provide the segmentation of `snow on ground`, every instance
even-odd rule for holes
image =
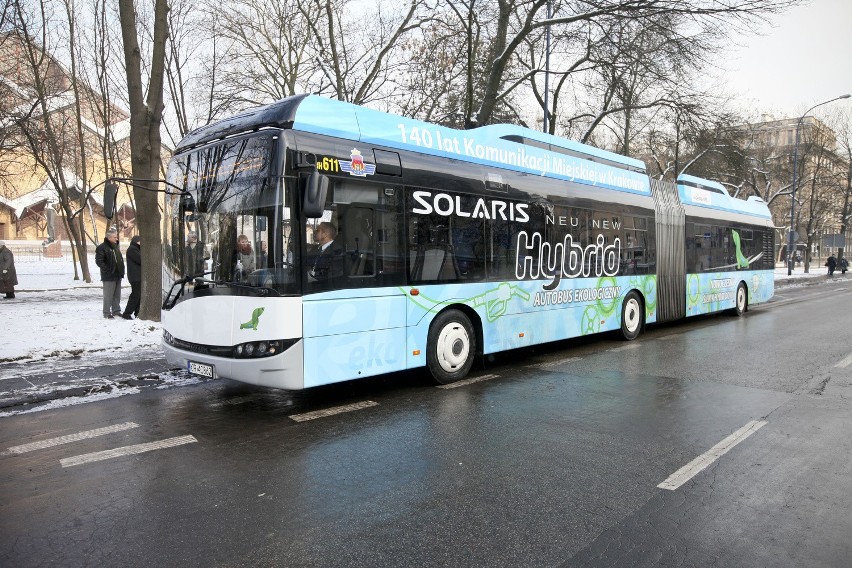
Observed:
[[[74,279],[74,271],[70,260],[23,259],[15,262],[19,283],[14,300],[0,299],[0,376],[3,362],[32,362],[34,367],[50,367],[50,362],[75,359],[79,366],[89,366],[108,361],[115,362],[123,357],[138,359],[161,358],[163,353],[160,346],[161,328],[160,323],[138,320],[129,321],[119,318],[109,320],[102,318],[102,289],[99,279],[90,284]],[[807,275],[800,266],[793,273],[792,277],[797,279],[825,277],[825,268],[815,268]],[[776,279],[788,279],[786,267],[778,267],[776,271]],[[122,291],[122,309],[130,293],[126,279]],[[89,263],[97,275],[97,269],[92,256]]]
[[[163,357],[160,346],[161,328],[160,323],[140,320],[104,319],[102,313],[102,287],[98,278],[90,284],[74,279],[74,269],[69,259],[50,260],[16,259],[16,270],[19,282],[15,299],[0,299],[0,375],[4,363],[24,361],[38,363],[84,356],[96,363],[100,360],[114,360],[132,356],[134,359]],[[130,293],[129,284],[124,280],[121,305],[123,310]],[[92,255],[88,264],[99,274]]]

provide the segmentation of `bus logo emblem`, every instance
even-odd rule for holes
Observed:
[[[362,177],[375,174],[376,166],[377,165],[364,162],[363,157],[360,151],[353,148],[350,155],[352,161],[339,160],[340,167],[343,171],[348,173],[353,176]]]
[[[251,319],[248,321],[240,325],[240,329],[251,329],[255,331],[257,330],[260,316],[264,311],[264,307],[258,307],[253,310]]]

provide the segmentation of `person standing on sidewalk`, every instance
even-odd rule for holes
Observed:
[[[5,293],[5,298],[10,299],[15,299],[14,286],[18,284],[14,262],[14,256],[10,249],[6,248],[5,241],[0,240],[0,293]]]
[[[118,232],[115,228],[111,228],[106,233],[104,241],[96,248],[95,261],[101,272],[101,278],[103,286],[103,317],[109,319],[114,319],[114,316],[121,314],[120,302],[121,296],[121,281],[124,277],[125,269],[124,263],[118,242]]]
[[[831,254],[826,261],[825,266],[828,267],[828,276],[832,276],[836,268],[837,264],[836,258]]]
[[[127,278],[131,286],[131,293],[121,318],[128,320],[138,317],[141,295],[141,238],[137,235],[132,238],[130,245],[126,252],[126,258]]]

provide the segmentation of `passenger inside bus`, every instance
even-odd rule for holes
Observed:
[[[268,246],[266,241],[260,240],[257,244],[257,253],[258,257],[257,259],[258,269],[267,268],[268,264]]]
[[[237,239],[236,253],[232,262],[235,281],[245,281],[256,269],[256,263],[254,253],[250,242],[248,238],[245,234],[241,234]]]
[[[185,247],[184,259],[185,265],[185,276],[192,276],[201,275],[205,272],[204,267],[205,261],[210,259],[210,253],[206,249],[204,244],[198,242],[197,231],[189,231],[187,239],[187,243]]]

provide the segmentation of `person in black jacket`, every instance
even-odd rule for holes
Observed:
[[[141,238],[137,235],[132,238],[130,245],[126,252],[126,258],[127,278],[131,286],[131,293],[125,308],[122,318],[129,320],[138,317],[141,295]]]
[[[5,298],[10,299],[15,299],[14,286],[18,284],[13,253],[6,246],[4,241],[0,240],[0,293],[5,294]]]
[[[830,255],[826,261],[825,266],[828,267],[828,276],[832,276],[837,267],[837,263],[836,259],[834,255]]]
[[[104,241],[96,248],[95,261],[101,272],[101,278],[103,286],[103,314],[106,319],[113,319],[117,315],[121,314],[120,302],[121,296],[121,281],[124,277],[125,269],[124,263],[118,242],[118,233],[116,229],[112,228],[107,231]]]

